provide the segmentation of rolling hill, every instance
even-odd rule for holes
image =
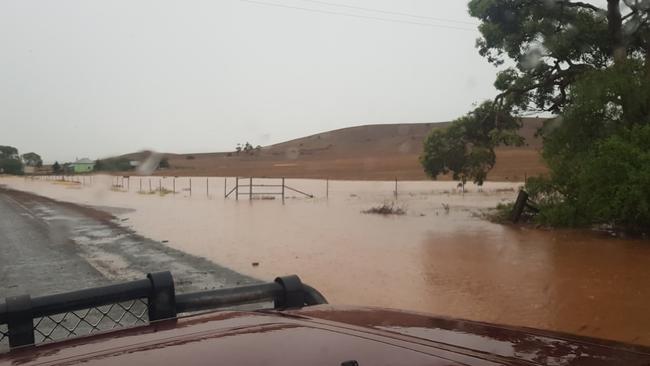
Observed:
[[[424,139],[433,128],[444,128],[449,122],[437,123],[365,125],[324,132],[268,146],[252,154],[230,152],[185,154],[165,154],[169,161],[171,168],[158,171],[157,175],[212,176],[236,176],[345,179],[366,180],[422,180],[427,179],[418,161]],[[497,164],[488,176],[488,180],[523,180],[525,176],[537,175],[547,171],[540,157],[541,140],[534,134],[545,120],[536,118],[526,118],[520,133],[526,140],[526,145],[522,147],[497,149]],[[121,156],[136,160],[144,159],[148,152],[141,152]]]

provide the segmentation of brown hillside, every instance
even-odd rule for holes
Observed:
[[[172,168],[156,172],[160,175],[284,177],[377,180],[388,180],[396,178],[403,180],[422,180],[427,178],[418,162],[423,140],[432,129],[445,127],[449,123],[427,123],[423,124],[396,124],[368,125],[341,129],[317,134],[269,146],[254,154],[234,153],[166,154]],[[525,175],[529,176],[543,173],[547,170],[540,159],[541,141],[533,135],[543,123],[543,119],[531,118],[525,120],[520,134],[526,138],[527,146],[516,148],[501,148],[497,150],[497,163],[489,176],[489,180],[522,180]],[[140,159],[147,153],[143,152],[123,156],[132,159]]]

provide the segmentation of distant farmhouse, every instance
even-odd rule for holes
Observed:
[[[91,172],[94,170],[95,162],[87,158],[83,158],[75,161],[76,162],[70,163],[70,165],[72,172],[77,173],[86,173]]]

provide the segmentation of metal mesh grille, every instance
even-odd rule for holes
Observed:
[[[59,314],[34,319],[34,334],[36,343],[59,340],[67,338],[90,334],[94,332],[102,331],[148,323],[147,305],[146,298],[130,301]]]
[[[9,347],[9,341],[7,325],[5,324],[1,324],[0,327],[0,352],[7,350]]]

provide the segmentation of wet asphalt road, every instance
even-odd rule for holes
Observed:
[[[22,192],[0,188],[0,298],[26,293],[37,296],[68,291],[136,279],[145,278],[146,273],[169,270],[174,276],[177,293],[236,286],[258,281],[201,258],[190,255],[168,247],[161,243],[144,238],[119,225],[106,212],[56,201]]]

